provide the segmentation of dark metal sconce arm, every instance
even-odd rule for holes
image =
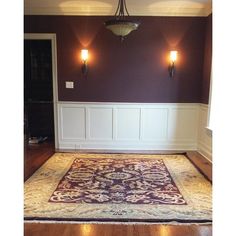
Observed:
[[[82,65],[82,69],[81,67],[82,73],[85,77],[86,76],[88,72],[88,66],[86,61],[84,61]]]
[[[168,69],[170,78],[173,78],[175,73],[175,65],[173,61],[169,66],[169,68]]]

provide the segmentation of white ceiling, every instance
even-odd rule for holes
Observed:
[[[26,15],[114,15],[115,11],[117,7],[118,0],[51,0],[24,0],[24,7]],[[212,0],[126,0],[126,4],[130,15],[157,16],[207,16],[211,13],[212,9]]]

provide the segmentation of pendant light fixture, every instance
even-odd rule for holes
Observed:
[[[120,37],[121,41],[123,41],[125,36],[129,34],[132,31],[137,29],[140,23],[136,21],[130,20],[128,18],[129,14],[127,9],[126,2],[125,0],[118,0],[118,6],[115,13],[115,18],[111,20],[106,21],[105,24],[106,28],[110,30],[116,35]]]

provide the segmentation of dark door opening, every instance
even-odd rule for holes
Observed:
[[[54,127],[53,94],[52,62],[52,49],[51,40],[24,40],[24,127],[25,143],[30,144],[39,144],[45,142],[54,142]]]

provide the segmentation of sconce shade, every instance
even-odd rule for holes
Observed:
[[[175,63],[177,59],[177,51],[170,51],[170,64],[168,70],[169,70],[169,74],[170,78],[173,78],[175,74]]]
[[[86,49],[82,49],[81,52],[81,58],[83,61],[87,61],[88,57],[88,50]]]
[[[88,67],[87,63],[88,57],[88,50],[86,49],[82,49],[81,52],[81,58],[83,63],[81,68],[82,72],[83,75],[86,76],[88,72]]]
[[[177,51],[170,51],[170,58],[171,62],[175,62],[177,59]]]
[[[117,9],[115,14],[115,18],[111,20],[109,20],[104,23],[107,29],[111,30],[114,34],[120,37],[121,41],[123,41],[124,37],[128,35],[132,31],[137,29],[140,23],[136,21],[130,20],[127,19],[129,15],[126,5],[126,4],[125,0],[119,0]]]

